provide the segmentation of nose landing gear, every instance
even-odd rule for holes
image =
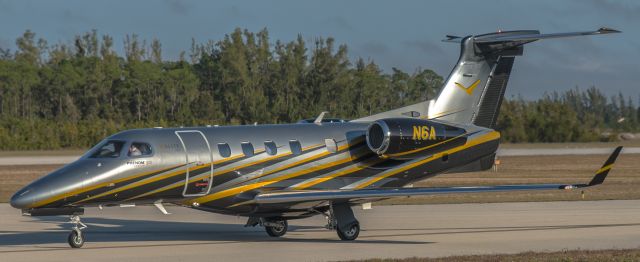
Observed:
[[[85,239],[83,235],[81,230],[87,228],[85,224],[81,222],[80,217],[81,216],[76,215],[72,215],[70,218],[70,223],[71,223],[75,224],[68,236],[68,241],[69,245],[73,248],[78,248],[82,247],[85,241]]]

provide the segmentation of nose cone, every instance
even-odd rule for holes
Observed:
[[[25,187],[17,192],[11,197],[10,204],[12,207],[20,209],[27,208],[34,202],[34,200],[32,196],[32,188],[28,187]]]
[[[87,178],[87,172],[91,167],[95,167],[96,163],[79,160],[36,180],[26,186],[15,193],[10,200],[10,205],[15,208],[22,209],[35,208],[58,207],[67,203],[56,197],[60,195],[64,197],[66,193],[81,189],[85,179]]]

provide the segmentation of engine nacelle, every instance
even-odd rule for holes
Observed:
[[[366,141],[369,148],[378,155],[394,159],[412,159],[430,155],[448,149],[465,144],[466,142],[466,130],[458,127],[447,125],[437,121],[406,118],[388,118],[375,121],[368,128],[366,134]]]

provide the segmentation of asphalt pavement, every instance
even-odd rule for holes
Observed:
[[[290,221],[290,231],[282,238],[268,237],[261,227],[244,228],[245,218],[215,214],[173,206],[168,207],[170,215],[164,215],[150,206],[129,208],[112,207],[103,209],[89,208],[82,220],[90,226],[84,231],[87,241],[82,249],[72,249],[65,242],[71,225],[66,223],[67,217],[26,217],[6,204],[0,204],[0,260],[5,261],[244,261],[318,261],[375,258],[435,257],[468,254],[516,253],[527,251],[553,251],[572,249],[640,248],[640,200],[617,200],[613,201],[592,201],[517,203],[417,205],[405,206],[376,206],[371,210],[356,210],[356,215],[361,223],[362,231],[358,240],[350,242],[340,241],[335,232],[322,228],[325,222],[323,216]]]

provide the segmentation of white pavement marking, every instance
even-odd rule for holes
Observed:
[[[290,230],[284,238],[269,238],[262,228],[244,228],[245,219],[168,206],[171,215],[162,215],[152,207],[88,209],[82,220],[90,226],[84,231],[87,241],[82,249],[71,249],[65,241],[71,225],[65,223],[68,217],[42,218],[20,216],[20,212],[4,204],[0,205],[0,255],[3,261],[78,261],[301,261],[320,261],[377,258],[436,257],[469,254],[516,253],[527,251],[556,251],[566,249],[640,248],[640,200],[618,200],[614,201],[594,201],[515,203],[421,205],[405,206],[374,206],[372,210],[356,210],[356,215],[361,223],[362,231],[358,240],[349,242],[340,241],[334,232],[323,229],[324,217],[317,217],[290,221]]]

